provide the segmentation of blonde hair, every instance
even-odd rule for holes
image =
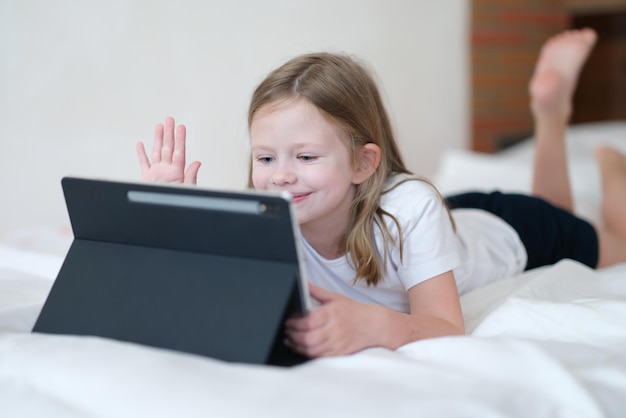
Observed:
[[[368,285],[376,285],[383,276],[384,268],[379,259],[374,238],[374,224],[378,226],[382,232],[384,243],[383,260],[387,257],[387,245],[394,240],[382,220],[383,216],[389,216],[401,230],[397,220],[378,205],[389,175],[396,173],[412,174],[405,166],[393,134],[391,125],[376,84],[369,72],[353,58],[346,55],[326,53],[312,53],[293,58],[269,74],[254,91],[248,113],[248,127],[252,124],[255,114],[263,106],[285,100],[303,98],[310,102],[323,114],[345,131],[349,140],[348,146],[355,166],[362,146],[368,143],[376,144],[381,149],[381,160],[379,166],[369,178],[357,186],[355,196],[351,206],[351,216],[341,244],[349,256],[356,271],[355,280],[364,279]],[[247,184],[253,188],[251,166]],[[402,239],[400,238],[400,250],[402,253]]]

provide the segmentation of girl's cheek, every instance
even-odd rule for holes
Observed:
[[[261,175],[256,171],[253,168],[252,177],[252,182],[254,189],[261,190],[265,189],[265,183],[261,180],[263,179]]]

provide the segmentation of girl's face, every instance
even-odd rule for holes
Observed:
[[[346,228],[350,206],[354,196],[357,177],[347,144],[347,136],[345,132],[330,122],[311,104],[305,100],[298,100],[266,105],[259,109],[254,117],[250,128],[252,160],[252,179],[255,190],[286,191],[292,195],[297,219],[303,231],[309,228],[314,228],[318,231],[342,231]]]

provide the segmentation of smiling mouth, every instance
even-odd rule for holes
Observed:
[[[292,194],[292,196],[293,202],[297,204],[298,203],[306,199],[310,194],[311,193],[305,193],[303,194]]]

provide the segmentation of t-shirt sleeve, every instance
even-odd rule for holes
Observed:
[[[399,186],[395,198],[391,198],[389,212],[393,214],[399,222],[402,236],[402,255],[400,251],[399,242],[391,246],[390,251],[391,260],[397,269],[397,275],[407,290],[415,285],[441,274],[454,269],[459,265],[460,259],[455,236],[451,221],[445,206],[439,194],[428,184],[420,181],[408,181]],[[396,227],[391,228],[397,231]]]

